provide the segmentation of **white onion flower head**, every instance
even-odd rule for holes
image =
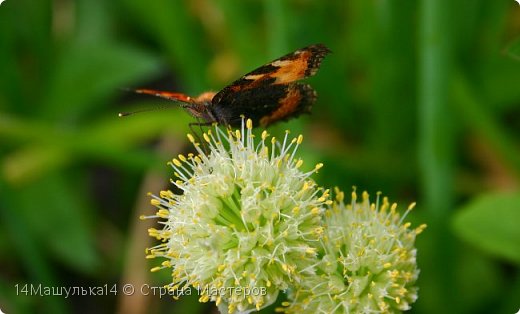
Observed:
[[[332,204],[328,191],[319,187],[309,176],[323,166],[317,164],[312,171],[303,172],[299,169],[303,162],[295,156],[303,136],[290,139],[287,131],[281,143],[264,131],[258,141],[253,135],[251,119],[243,122],[241,129],[224,131],[217,127],[202,135],[209,153],[201,149],[192,136],[187,135],[199,154],[180,155],[171,162],[177,180],[171,182],[183,192],[180,196],[169,191],[161,191],[159,196],[152,195],[151,203],[158,208],[156,215],[144,218],[158,218],[164,227],[160,230],[153,228],[148,231],[162,243],[147,250],[149,258],[162,258],[162,264],[152,270],[171,268],[173,280],[167,287],[173,291],[184,291],[193,287],[199,292],[201,302],[215,301],[221,312],[236,313],[245,313],[266,307],[275,301],[280,291],[299,284],[303,276],[312,275],[314,268],[319,262],[317,251],[323,235],[323,216],[327,205]]]
[[[357,194],[353,191],[351,205],[343,204],[344,193],[336,189],[336,201],[326,212],[326,223],[322,249],[318,252],[322,259],[315,274],[305,278],[299,288],[294,289],[289,295],[289,299],[279,310],[288,313],[398,313],[410,309],[410,305],[417,300],[417,288],[415,284],[419,273],[416,262],[415,237],[427,227],[423,224],[414,229],[410,229],[410,222],[403,222],[407,214],[416,205],[412,203],[402,217],[397,211],[397,204],[390,204],[385,196],[380,204],[378,195],[376,203],[370,203],[368,192],[363,192],[361,202],[357,203]]]

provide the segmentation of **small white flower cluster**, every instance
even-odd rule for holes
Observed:
[[[152,195],[152,204],[158,208],[157,214],[142,218],[158,218],[164,226],[161,230],[153,228],[149,230],[150,235],[160,240],[160,244],[147,250],[148,258],[164,258],[162,264],[151,271],[171,268],[173,280],[168,286],[173,295],[182,295],[182,291],[193,288],[198,290],[201,302],[215,301],[221,312],[245,313],[261,309],[275,302],[280,291],[289,291],[289,299],[280,310],[288,312],[321,313],[378,313],[406,310],[416,297],[415,283],[418,273],[415,261],[414,238],[425,226],[410,231],[395,210],[395,205],[389,206],[385,198],[382,205],[369,203],[367,194],[363,194],[363,203],[357,204],[354,192],[351,206],[344,206],[342,192],[336,191],[336,203],[330,200],[329,191],[317,186],[310,176],[321,168],[322,164],[316,165],[312,171],[303,172],[299,169],[304,161],[295,157],[303,136],[290,139],[287,131],[281,143],[264,131],[259,141],[255,141],[251,120],[246,120],[240,130],[222,130],[218,127],[202,135],[210,153],[205,153],[192,136],[187,135],[199,154],[180,155],[171,162],[177,180],[171,182],[183,192],[177,195],[169,191],[161,191],[159,196]]]
[[[377,203],[370,203],[368,193],[364,192],[360,203],[356,202],[357,194],[353,191],[351,205],[345,205],[343,201],[344,193],[336,189],[336,201],[325,213],[326,229],[323,240],[322,261],[315,275],[303,280],[301,285],[291,292],[290,302],[283,302],[287,313],[398,313],[410,309],[410,304],[417,300],[417,289],[414,285],[419,273],[416,263],[415,237],[426,228],[424,224],[410,231],[410,222],[402,224],[408,212],[416,205],[411,203],[402,218],[396,210],[397,203],[390,205],[387,198],[383,198],[382,204]]]

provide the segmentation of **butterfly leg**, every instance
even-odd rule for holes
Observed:
[[[208,150],[207,144],[201,137],[203,133],[204,133],[202,127],[204,126],[208,126],[212,125],[212,122],[200,122],[200,119],[197,118],[197,122],[193,122],[189,123],[190,132],[195,136],[198,142],[202,144],[204,152],[206,152],[207,154]],[[197,133],[193,127],[194,126],[198,126],[200,131],[201,136]]]

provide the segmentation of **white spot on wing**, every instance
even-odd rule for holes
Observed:
[[[255,80],[260,79],[266,75],[264,74],[258,74],[256,75],[248,75],[244,77],[245,79],[250,80]]]
[[[271,65],[277,67],[283,67],[292,63],[294,61],[290,60],[277,60],[273,62],[272,61]]]

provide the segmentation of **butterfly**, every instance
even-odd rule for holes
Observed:
[[[297,82],[302,79],[315,75],[318,70],[322,60],[330,51],[324,44],[315,44],[294,51],[260,67],[245,75],[218,92],[206,92],[196,97],[193,97],[180,93],[147,89],[136,89],[136,93],[152,95],[177,102],[193,116],[203,123],[191,123],[197,125],[209,125],[214,123],[235,127],[241,125],[242,115],[252,120],[253,125],[265,127],[278,121],[290,119],[304,113],[309,113],[317,95],[315,91],[310,85]]]

